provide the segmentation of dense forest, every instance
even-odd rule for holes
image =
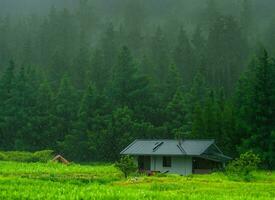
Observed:
[[[117,159],[121,150],[136,138],[158,138],[181,139],[192,138],[203,139],[214,138],[225,154],[234,157],[245,151],[251,150],[260,155],[263,161],[263,167],[275,168],[275,59],[275,2],[268,0],[215,0],[97,0],[61,1],[1,0],[0,8],[0,150],[33,150],[52,149],[70,159],[78,162],[95,161],[112,161]]]

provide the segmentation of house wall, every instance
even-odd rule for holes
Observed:
[[[186,175],[192,174],[192,157],[182,156],[172,156],[171,161],[171,167],[163,167],[163,156],[151,156],[151,170],[153,171],[168,172],[168,173]]]

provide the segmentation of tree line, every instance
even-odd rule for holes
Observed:
[[[214,138],[225,153],[233,157],[251,149],[262,157],[264,167],[274,168],[275,150],[275,66],[272,48],[266,45],[267,50],[254,42],[254,36],[251,32],[251,5],[245,0],[242,6],[239,17],[220,13],[214,1],[209,1],[205,8],[206,16],[191,32],[188,28],[175,22],[170,24],[177,28],[160,25],[144,29],[145,14],[140,16],[143,6],[142,1],[125,1],[125,19],[119,26],[109,23],[103,25],[96,22],[89,1],[81,1],[77,10],[58,10],[53,7],[47,16],[33,16],[17,21],[6,16],[0,20],[0,66],[1,70],[0,89],[0,150],[22,150],[35,151],[45,149],[52,149],[75,161],[112,161],[119,158],[119,152],[136,138],[167,138],[174,139],[197,138]]]

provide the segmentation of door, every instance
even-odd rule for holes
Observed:
[[[138,159],[138,164],[139,170],[144,171],[152,170],[151,169],[151,157],[149,156],[139,156]]]

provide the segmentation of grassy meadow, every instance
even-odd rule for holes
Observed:
[[[255,180],[250,182],[234,181],[229,179],[221,173],[217,173],[209,175],[193,175],[185,177],[176,175],[156,176],[152,177],[142,176],[132,176],[127,179],[123,179],[123,174],[111,165],[98,164],[96,165],[80,165],[74,164],[67,166],[54,163],[30,163],[8,162],[0,161],[0,199],[58,199],[121,199],[177,199],[200,200],[223,199],[238,200],[236,199],[259,200],[268,199],[275,200],[275,174],[263,172],[254,172]]]

